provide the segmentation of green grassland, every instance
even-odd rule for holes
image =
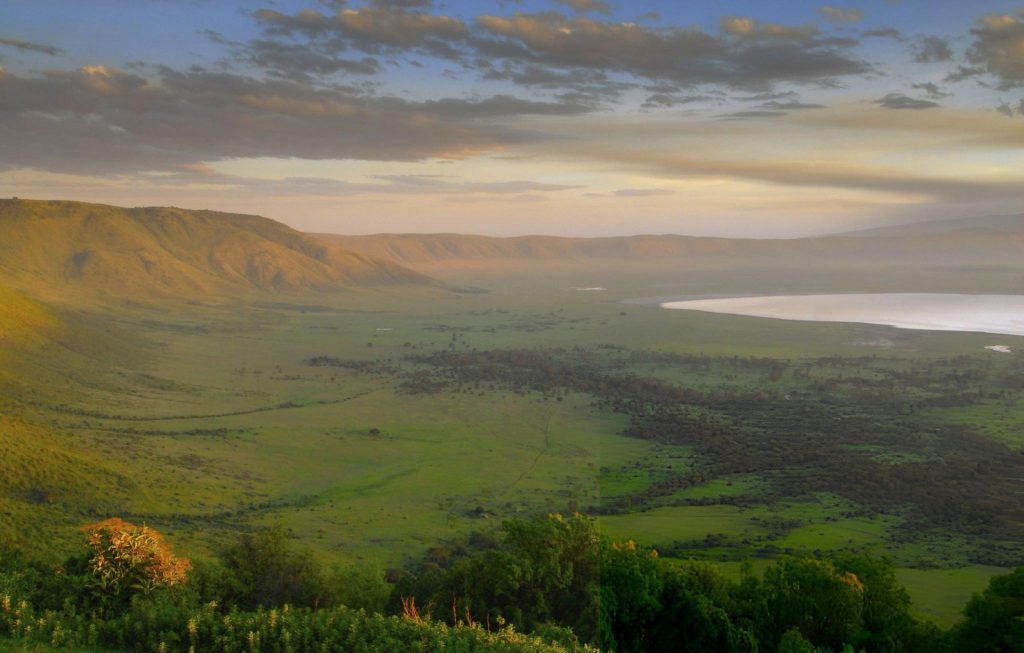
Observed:
[[[954,569],[912,569],[906,568],[897,570],[897,578],[907,589],[919,614],[945,627],[955,623],[962,605],[963,598],[983,591],[988,584],[990,577],[1007,572],[1002,568],[979,565],[969,565]]]
[[[114,514],[159,527],[187,555],[206,555],[246,527],[282,523],[326,560],[398,567],[441,541],[457,539],[517,515],[604,507],[600,528],[607,534],[656,546],[668,555],[709,558],[733,564],[785,554],[861,550],[893,555],[920,611],[944,623],[1001,567],[976,564],[982,543],[1020,549],[1015,539],[910,529],[909,507],[881,511],[824,492],[785,496],[778,479],[759,472],[728,472],[660,491],[663,484],[713,464],[688,444],[626,437],[629,419],[576,388],[552,393],[477,382],[449,385],[430,392],[409,392],[403,384],[424,367],[407,358],[437,352],[478,352],[499,349],[585,348],[599,360],[618,360],[631,350],[710,357],[707,367],[687,366],[650,358],[628,361],[622,371],[707,392],[764,392],[763,403],[778,402],[807,386],[806,373],[823,391],[852,396],[876,391],[860,381],[881,382],[951,357],[1017,374],[1019,357],[988,353],[986,344],[1017,344],[1013,337],[905,331],[862,325],[801,323],[664,310],[623,301],[657,295],[741,291],[750,280],[581,277],[576,273],[541,280],[478,276],[452,281],[485,287],[490,292],[394,291],[284,297],[278,300],[160,304],[114,302],[72,309],[22,308],[36,327],[30,340],[0,340],[4,389],[0,428],[5,482],[0,502],[6,538],[21,544],[44,541],[53,556],[73,550],[79,524]],[[922,408],[921,423],[976,426],[977,432],[1020,449],[1021,390],[1007,385],[1002,396],[965,406]],[[867,438],[847,444],[849,453],[889,465],[922,464],[941,458],[942,451],[895,449]],[[786,360],[786,369],[774,379],[766,368],[737,366],[732,356]],[[926,383],[895,382],[888,391],[926,399],[937,392]],[[858,369],[819,362],[831,357],[874,360]],[[793,278],[777,279],[772,290],[803,287]],[[346,365],[309,365],[313,357],[329,357]],[[577,286],[607,286],[607,291],[574,291]]]

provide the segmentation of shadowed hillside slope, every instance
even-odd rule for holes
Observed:
[[[127,208],[63,201],[1,200],[0,205],[0,280],[41,297],[94,291],[117,296],[194,296],[215,293],[258,291],[295,292],[403,284],[426,284],[432,280],[392,262],[376,260],[315,239],[274,221],[254,216],[165,208]]]

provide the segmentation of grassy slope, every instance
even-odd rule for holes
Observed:
[[[129,209],[84,203],[19,200],[1,200],[0,209],[0,278],[6,277],[11,285],[45,296],[87,292],[134,298],[193,296],[200,297],[231,292],[334,290],[363,286],[429,282],[425,277],[391,262],[378,261],[318,241],[271,220],[254,216],[164,208]]]
[[[83,395],[83,388],[95,381],[92,368],[101,355],[111,365],[125,360],[115,347],[115,340],[84,319],[48,307],[0,285],[0,459],[0,540],[31,548],[42,540],[54,547],[75,538],[67,527],[84,521],[93,510],[111,506],[117,496],[126,497],[132,483],[121,470],[76,441],[73,436],[52,425],[44,425],[34,418],[32,404],[45,398],[56,401]]]

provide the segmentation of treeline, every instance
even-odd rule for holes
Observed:
[[[712,563],[661,558],[655,550],[601,538],[593,520],[580,515],[505,522],[499,538],[478,537],[465,545],[433,550],[418,568],[397,580],[395,596],[413,596],[450,621],[471,613],[478,620],[508,619],[524,629],[541,632],[552,624],[570,628],[577,638],[608,651],[719,653],[858,651],[869,653],[1024,651],[1024,568],[994,579],[986,592],[973,598],[965,609],[966,619],[948,632],[913,617],[909,595],[897,581],[891,561],[861,554],[844,554],[831,559],[785,558],[769,567],[760,578],[747,569],[738,580],[730,580]]]
[[[0,553],[0,650],[8,638],[27,650],[94,650],[166,652],[283,653],[310,651],[385,653],[401,651],[443,651],[457,653],[564,653],[589,651],[565,629],[551,631],[570,645],[564,646],[550,638],[519,633],[511,623],[488,628],[464,621],[450,625],[420,614],[411,598],[398,613],[384,614],[392,589],[383,577],[354,569],[325,569],[315,563],[310,552],[296,549],[283,529],[270,529],[244,535],[214,561],[194,564],[174,556],[155,530],[111,519],[88,528],[88,551],[57,568],[26,561],[20,553]]]
[[[308,552],[295,547],[285,531],[273,528],[243,535],[215,560],[195,565],[174,556],[156,531],[112,519],[92,526],[88,533],[88,550],[56,570],[7,554],[0,558],[0,635],[37,648],[97,647],[133,651],[451,651],[552,653],[599,649],[627,653],[687,651],[693,653],[917,653],[1009,653],[1024,650],[1024,568],[992,580],[987,590],[971,599],[958,626],[946,631],[914,618],[907,593],[897,582],[889,560],[850,554],[831,559],[785,558],[757,576],[748,570],[733,581],[712,564],[664,559],[653,549],[601,537],[593,520],[577,514],[506,522],[499,533],[433,549],[416,565],[389,578],[355,569],[324,569]]]

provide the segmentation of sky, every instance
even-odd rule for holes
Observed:
[[[664,233],[742,237],[797,237],[898,223],[1024,212],[1024,1],[870,0],[837,4],[791,0],[494,0],[266,0],[4,1],[0,6],[0,196],[91,201],[130,206],[169,205],[265,215],[305,231],[355,234],[449,232],[506,235],[539,234],[594,236]]]

